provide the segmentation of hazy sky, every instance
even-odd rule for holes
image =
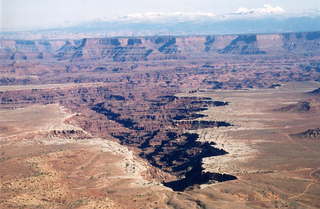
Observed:
[[[261,8],[266,4],[276,7],[277,6],[282,8],[288,13],[307,11],[307,10],[320,9],[320,0],[0,0],[0,22],[3,29],[15,30],[24,29],[39,28],[56,26],[68,23],[73,23],[101,18],[107,18],[135,13],[158,12],[168,13],[173,12],[208,12],[216,14],[221,14],[233,12],[239,8]]]

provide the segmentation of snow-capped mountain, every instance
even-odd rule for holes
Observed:
[[[185,13],[181,12],[169,13],[157,13],[155,12],[131,14],[115,18],[95,21],[90,21],[86,23],[71,27],[67,27],[66,30],[82,32],[101,32],[114,35],[145,35],[168,34],[184,35],[193,34],[219,34],[242,33],[264,33],[287,32],[313,31],[320,30],[320,13],[315,12],[300,14],[290,14],[280,7],[272,7],[265,4],[265,7],[256,9],[240,8],[234,12],[229,14],[219,15],[212,13]]]
[[[115,19],[116,20],[120,21],[137,22],[141,21],[143,22],[148,21],[152,22],[153,21],[157,22],[158,21],[165,21],[174,19],[179,21],[183,21],[198,20],[212,19],[217,17],[217,15],[213,13],[195,12],[175,12],[171,13],[153,12],[148,12],[146,13],[139,13],[129,14],[125,16],[121,16]]]
[[[273,6],[267,4],[263,6],[265,7],[259,8],[248,8],[242,7],[233,12],[233,14],[238,15],[255,15],[257,16],[264,15],[283,14],[286,12],[284,9],[278,6],[273,7]]]
[[[216,14],[209,12],[170,12],[172,13],[158,12],[135,13],[116,17],[104,17],[94,20],[87,21],[80,24],[68,25],[64,27],[57,27],[52,29],[38,30],[32,33],[51,34],[86,34],[90,36],[125,36],[138,35],[142,36],[147,35],[183,35],[206,34],[230,34],[253,33],[274,33],[293,32],[316,31],[320,31],[320,9],[296,14],[289,13],[284,9],[278,6],[265,5],[260,8],[248,8],[242,7],[228,14]]]

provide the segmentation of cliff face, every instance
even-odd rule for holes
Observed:
[[[206,57],[216,55],[224,55],[228,54],[239,55],[279,54],[290,53],[298,54],[311,53],[320,53],[320,32],[311,32],[307,33],[272,34],[268,35],[233,35],[211,36],[194,36],[178,37],[170,36],[148,37],[122,38],[107,38],[71,40],[37,40],[33,41],[27,40],[0,40],[0,60],[39,60],[43,59],[64,60],[87,59],[102,59],[106,61],[118,62],[152,60],[175,59],[180,59]]]
[[[0,85],[27,84],[101,82],[121,82],[126,80],[133,85],[133,80],[162,80],[167,85],[180,86],[177,82],[181,82],[188,77],[187,82],[182,87],[198,87],[202,83],[205,87],[220,88],[240,88],[263,87],[275,84],[271,82],[280,82],[308,80],[319,80],[320,66],[319,58],[320,52],[320,32],[276,34],[252,35],[188,36],[182,37],[166,36],[114,38],[93,38],[74,40],[0,40]]]

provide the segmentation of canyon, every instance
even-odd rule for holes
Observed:
[[[316,197],[319,192],[319,164],[316,160],[319,152],[318,129],[320,101],[318,95],[320,84],[320,32],[306,32],[302,33],[192,36],[119,37],[49,40],[0,40],[0,96],[1,192],[0,205],[4,208],[206,208],[228,208],[226,201],[241,208],[302,208],[318,208],[320,204]],[[276,185],[280,178],[287,184],[281,189]],[[293,163],[289,162],[292,157],[299,159]],[[305,186],[302,192],[297,185]],[[52,192],[45,191],[53,187]]]

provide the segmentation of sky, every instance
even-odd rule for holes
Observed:
[[[93,20],[114,18],[120,16],[134,15],[148,13],[155,13],[168,14],[180,12],[189,14],[196,13],[214,14],[217,15],[226,14],[238,11],[263,11],[264,5],[289,13],[299,13],[312,10],[320,10],[320,0],[230,0],[0,0],[0,22],[2,30],[25,30],[54,27],[69,24],[74,24]]]

